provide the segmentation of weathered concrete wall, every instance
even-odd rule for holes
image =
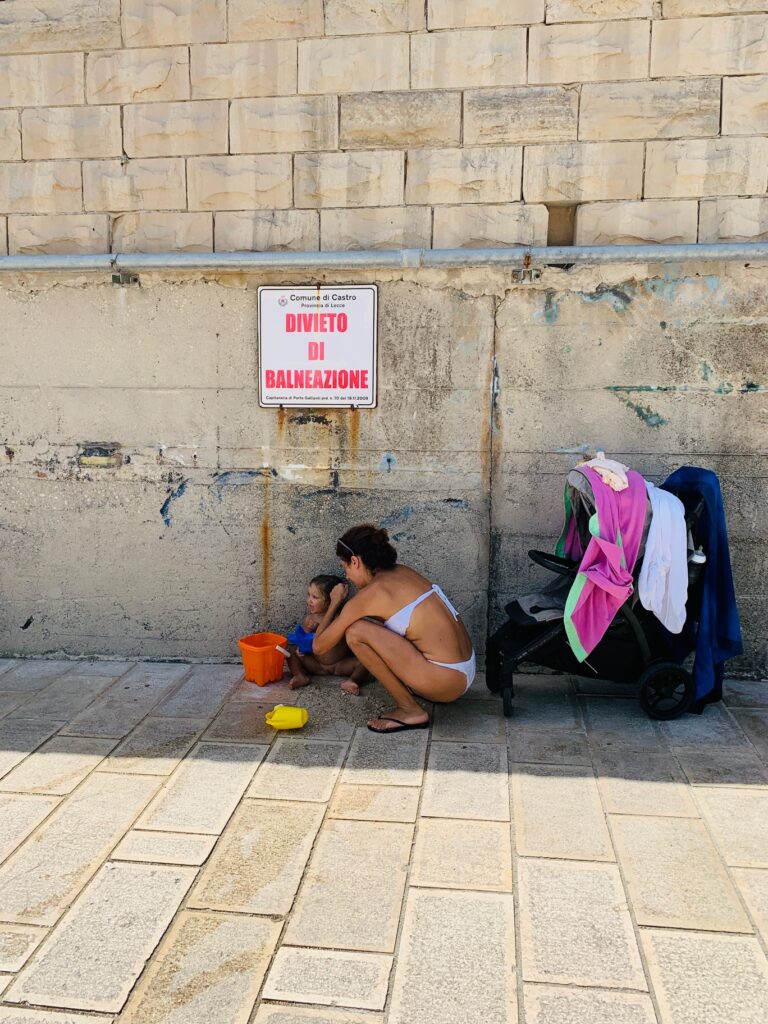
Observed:
[[[539,283],[514,286],[504,271],[418,271],[353,277],[380,283],[379,407],[372,410],[263,410],[257,403],[256,285],[306,283],[306,277],[226,275],[214,280],[143,275],[140,286],[119,288],[95,278],[6,280],[0,289],[2,340],[0,411],[3,563],[0,578],[0,650],[4,653],[218,658],[236,655],[236,638],[254,627],[284,627],[296,619],[310,575],[334,568],[333,541],[346,526],[368,518],[388,526],[404,560],[423,568],[453,594],[480,646],[506,600],[536,578],[525,552],[531,546],[551,547],[560,527],[563,477],[583,447],[598,444],[656,480],[683,462],[710,466],[720,474],[724,488],[748,655],[740,668],[765,672],[768,634],[767,484],[768,269],[718,266],[545,269]]]

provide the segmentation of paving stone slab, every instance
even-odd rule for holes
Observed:
[[[639,993],[627,993],[596,989],[584,989],[526,983],[523,987],[526,1024],[656,1024],[656,1017],[650,997]]]
[[[557,732],[526,732],[518,730],[509,730],[509,747],[510,757],[513,762],[588,765],[592,764],[592,755],[585,736],[579,733]]]
[[[237,665],[199,665],[192,669],[187,679],[168,697],[158,706],[155,713],[159,716],[204,717],[212,718],[230,694],[237,688],[243,677],[242,667]]]
[[[499,708],[488,707],[478,702],[474,704],[455,702],[450,704],[435,705],[433,717],[432,736],[434,740],[447,741],[506,743],[505,720]]]
[[[419,789],[395,786],[347,785],[339,784],[335,790],[328,809],[328,818],[407,822],[415,822],[417,816],[420,793]]]
[[[70,721],[61,732],[72,735],[108,736],[119,738],[126,736],[184,677],[189,670],[189,665],[177,665],[144,663],[137,665],[110,686],[79,715]]]
[[[23,706],[24,704],[32,699],[34,695],[23,691],[18,691],[4,692],[0,691],[0,718],[10,714]]]
[[[768,710],[757,710],[747,709],[743,710],[734,710],[733,715],[760,759],[764,762],[768,761]]]
[[[742,732],[738,729],[726,708],[719,705],[708,705],[701,715],[688,714],[669,722],[660,722],[659,726],[669,746],[673,749],[681,747],[691,747],[699,749],[703,746],[744,746],[747,741]]]
[[[65,723],[46,720],[38,721],[6,718],[0,721],[0,779],[6,775],[55,733]]]
[[[195,876],[194,868],[164,867],[123,863],[109,863],[103,866],[5,995],[7,1001],[77,1009],[116,1012],[121,1009],[135,982],[171,920]]]
[[[112,1017],[86,1015],[66,1012],[52,1012],[6,1006],[0,1006],[0,1024],[112,1024]]]
[[[235,911],[246,913],[285,915],[290,910],[323,817],[324,808],[314,804],[248,800],[240,805],[189,898],[188,905],[193,907]]]
[[[233,701],[226,705],[206,731],[205,739],[209,740],[270,743],[276,734],[275,730],[266,723],[265,716],[275,706],[266,703]]]
[[[229,700],[233,702],[252,702],[268,704],[272,706],[279,704],[296,705],[302,692],[289,689],[287,675],[280,681],[262,686],[243,680],[238,685],[231,693]]]
[[[137,824],[139,829],[206,834],[220,834],[249,784],[268,747],[252,744],[247,745],[199,743],[179,766]]]
[[[736,892],[701,821],[697,819],[640,817],[621,815],[610,818],[618,856],[626,882],[636,921],[641,925],[717,931],[752,931]]]
[[[617,865],[529,859],[518,861],[521,952],[524,980],[571,985],[648,990]]]
[[[752,918],[764,939],[768,942],[768,871],[756,869],[739,868],[732,870],[732,875],[747,906]]]
[[[132,861],[149,863],[199,866],[206,861],[216,842],[216,836],[131,830],[112,853],[112,860]]]
[[[0,862],[4,861],[23,841],[53,810],[60,802],[57,798],[31,795],[0,795]]]
[[[284,937],[286,944],[325,948],[335,948],[390,953],[394,950],[413,836],[413,826],[409,824],[335,820],[330,820],[321,829]]]
[[[431,746],[423,793],[421,813],[426,816],[501,821],[510,821],[506,750],[502,745],[489,744],[435,743]]]
[[[274,743],[246,795],[249,798],[319,802],[328,802],[341,768],[347,747],[346,742],[320,741],[307,741],[296,739],[279,738]]]
[[[0,906],[0,919],[14,923],[52,925],[94,873],[117,841],[129,827],[156,789],[157,779],[149,777],[94,774],[61,804],[37,831],[32,841],[24,844],[0,867],[0,891],[4,892]]]
[[[253,1024],[383,1024],[383,1015],[366,1012],[327,1010],[302,1008],[268,1004],[264,1003],[259,1008],[253,1020]]]
[[[251,1012],[280,932],[280,924],[237,915],[183,912],[176,920],[160,948],[157,955],[120,1018],[122,1024],[210,1024],[213,1020],[231,1024],[245,1024]]]
[[[768,767],[762,763],[755,753],[741,748],[711,747],[707,749],[693,750],[689,748],[678,749],[677,757],[690,783],[696,785],[751,786],[768,784]]]
[[[684,817],[699,817],[699,812],[694,803],[683,775],[673,758],[665,754],[602,751],[596,754],[595,764],[598,774],[598,784],[606,812],[625,814]]]
[[[710,826],[716,842],[727,864],[732,866],[768,868],[768,789],[708,788],[696,788],[696,797]]]
[[[641,930],[641,940],[652,978],[663,1024],[765,1024],[765,1007],[768,1003],[768,963],[756,939],[744,936],[698,934],[665,930]]]
[[[176,767],[208,724],[208,720],[204,718],[170,718],[148,717],[116,748],[99,770],[103,771],[160,775],[169,775]]]
[[[473,683],[469,689],[459,699],[460,702],[477,701],[487,702],[495,705],[498,713],[501,714],[501,704],[499,695],[491,692],[487,686],[485,670],[478,669]]]
[[[352,738],[356,728],[364,726],[368,720],[376,717],[387,704],[387,695],[378,684],[370,683],[364,686],[359,696],[350,695],[340,689],[341,678],[328,677],[316,680],[299,691],[294,703],[308,710],[309,720],[302,730],[302,735],[307,738],[346,741]]]
[[[68,661],[29,660],[20,662],[9,671],[2,674],[2,691],[21,691],[32,692],[40,690],[47,686],[55,679],[63,675],[74,668],[76,663]]]
[[[0,971],[14,973],[20,970],[24,964],[46,935],[47,929],[21,925],[6,924],[0,926]]]
[[[423,780],[424,764],[426,755],[428,735],[428,730],[405,731],[386,736],[377,734],[364,727],[356,730],[341,781],[347,784],[383,786],[420,786]]]
[[[85,660],[76,662],[75,670],[78,674],[98,676],[100,675],[114,678],[119,678],[136,665],[137,662],[111,660],[106,659],[102,660],[93,660],[89,661]]]
[[[632,700],[595,697],[581,697],[581,701],[585,714],[587,733],[591,745],[601,748],[615,748],[625,751],[662,751],[663,745],[654,722],[648,718],[636,702]]]
[[[408,893],[388,1021],[393,1024],[515,1024],[517,1017],[515,986],[515,941],[513,900],[510,894],[453,892],[413,888]],[[482,982],[475,972],[481,964]]]
[[[23,793],[63,795],[71,793],[91,771],[95,769],[114,746],[115,741],[110,739],[73,737],[54,737],[29,756],[0,782],[0,790]]]
[[[615,859],[595,778],[590,768],[575,766],[539,765],[513,765],[511,777],[511,786],[517,850],[519,855],[598,861],[611,861]]]
[[[59,679],[52,681],[46,688],[31,695],[24,705],[15,713],[14,717],[26,717],[37,720],[44,719],[67,722],[78,714],[118,679],[119,675],[95,675],[82,672],[79,666]]]
[[[409,881],[411,885],[427,887],[508,892],[512,890],[512,854],[510,828],[506,823],[428,818],[422,818],[418,826]]]
[[[558,677],[542,675],[515,680],[515,692],[512,717],[506,720],[510,736],[520,733],[535,732],[562,732],[581,731],[583,725],[580,710],[571,692],[571,685],[568,677]]]
[[[761,707],[768,708],[768,680],[761,681],[743,680],[725,680],[723,688],[723,700],[727,707]],[[3,689],[7,688],[3,684]]]
[[[1,675],[17,667],[23,663],[18,659],[2,658],[0,661],[0,675]]]
[[[276,954],[262,993],[262,998],[323,1005],[348,1006],[364,1009],[381,1010],[385,1004],[389,976],[393,957],[380,954],[292,948],[283,946]]]

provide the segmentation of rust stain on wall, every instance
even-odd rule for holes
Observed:
[[[262,520],[260,530],[260,538],[262,569],[262,596],[266,612],[269,605],[271,566],[271,528],[270,515],[271,477],[265,475],[263,489],[263,505]]]

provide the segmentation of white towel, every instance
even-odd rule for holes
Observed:
[[[687,554],[687,535],[684,506],[678,498],[646,481],[646,485],[651,505],[652,515],[643,561],[638,581],[638,594],[643,607],[654,613],[661,623],[673,634],[680,633],[685,622],[688,581]]]
[[[628,487],[627,473],[629,468],[615,460],[607,459],[604,452],[598,452],[596,457],[580,464],[588,466],[598,473],[602,480],[615,491],[620,492]]]

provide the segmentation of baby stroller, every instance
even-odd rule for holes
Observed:
[[[632,576],[634,585],[630,597],[621,605],[597,646],[581,661],[575,656],[566,631],[565,617],[566,601],[579,571],[579,560],[536,550],[527,552],[534,563],[555,574],[555,578],[538,592],[521,597],[505,606],[508,619],[487,641],[486,680],[489,690],[502,696],[505,717],[513,714],[514,674],[523,661],[585,678],[600,678],[639,686],[639,703],[651,718],[663,720],[678,718],[691,707],[694,696],[694,678],[680,663],[680,639],[670,635],[653,614],[645,609],[638,598],[637,584],[651,521],[651,502],[646,498],[645,517]],[[568,473],[565,506],[571,510],[572,528],[577,533],[582,552],[590,540],[589,521],[597,509],[590,477],[578,468]],[[696,549],[698,557],[688,560],[688,594],[685,615],[697,618],[706,551],[702,552],[699,525],[705,499],[687,501],[685,518],[689,548]],[[694,649],[691,642],[684,655]]]

